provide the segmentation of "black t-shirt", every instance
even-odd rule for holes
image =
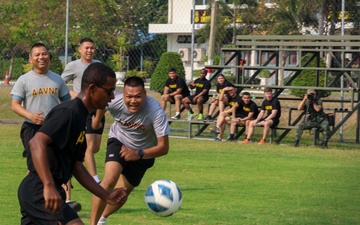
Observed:
[[[185,80],[181,77],[177,76],[175,80],[174,81],[169,78],[166,81],[165,86],[170,88],[170,93],[171,93],[175,92],[177,89],[182,88],[181,96],[186,97],[190,95],[190,92],[188,88],[187,87]]]
[[[194,83],[196,87],[195,95],[197,95],[205,89],[207,90],[206,94],[202,96],[207,97],[208,97],[209,91],[211,89],[211,85],[210,81],[209,81],[205,78],[203,79],[199,78],[195,80]]]
[[[241,100],[241,97],[237,94],[233,97],[229,95],[228,98],[228,105],[231,107],[236,103]]]
[[[245,104],[245,102],[240,98],[237,102],[239,106],[236,110],[236,115],[241,115],[242,118],[247,117],[250,112],[252,112],[254,113],[252,118],[254,119],[257,118],[259,111],[257,106],[256,103],[251,100],[250,100],[249,104]]]
[[[83,163],[86,149],[85,131],[86,123],[86,119],[88,115],[88,111],[83,103],[78,97],[74,99],[60,104],[53,108],[46,117],[44,123],[41,127],[38,132],[41,132],[49,136],[53,142],[48,145],[48,159],[51,172],[55,181],[65,183],[71,178],[76,160]],[[30,156],[28,159],[28,169],[31,171],[36,172],[31,158]]]
[[[277,98],[272,98],[271,101],[269,101],[265,99],[262,103],[261,110],[265,110],[265,118],[269,116],[271,114],[272,110],[278,110],[276,115],[274,119],[279,119],[281,115],[281,108],[280,103]]]
[[[225,81],[223,85],[222,85],[219,83],[216,84],[216,89],[217,93],[220,93],[218,94],[222,93],[222,92],[224,88],[232,85],[232,83],[226,80]]]

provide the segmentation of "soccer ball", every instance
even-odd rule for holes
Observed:
[[[165,217],[174,214],[180,207],[182,203],[182,193],[179,187],[173,181],[169,180],[157,180],[148,187],[145,194],[145,202],[149,210],[156,215]]]

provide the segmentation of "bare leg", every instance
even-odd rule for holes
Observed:
[[[100,134],[86,134],[87,146],[85,157],[84,161],[85,161],[88,172],[93,176],[97,175],[96,164],[94,156],[94,154],[98,152],[100,149],[102,135]]]

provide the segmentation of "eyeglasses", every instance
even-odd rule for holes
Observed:
[[[115,89],[111,88],[113,89],[108,89],[104,87],[96,85],[98,86],[96,87],[98,87],[106,91],[106,92],[110,97],[113,93],[114,94]]]

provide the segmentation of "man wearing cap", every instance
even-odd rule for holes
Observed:
[[[316,91],[313,89],[308,89],[303,99],[298,106],[298,110],[306,110],[306,113],[304,121],[298,125],[297,131],[294,144],[295,147],[298,147],[304,129],[308,129],[315,128],[319,129],[322,132],[323,136],[322,148],[328,148],[327,144],[328,140],[329,128],[329,123],[327,119],[326,115],[323,110],[322,104],[322,100],[316,97]]]

